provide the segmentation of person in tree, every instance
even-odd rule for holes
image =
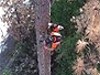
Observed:
[[[44,44],[45,43],[44,47],[46,50],[53,51],[58,47],[61,42],[61,39],[62,35],[61,34],[56,32],[53,32],[49,35],[51,36],[47,36],[49,37],[45,40]]]
[[[64,27],[60,25],[51,23],[48,23],[48,29],[50,33],[48,37],[47,38],[44,43],[45,43],[44,48],[47,50],[51,51],[55,51],[59,45],[60,45],[62,36],[59,31],[63,29],[64,29]]]

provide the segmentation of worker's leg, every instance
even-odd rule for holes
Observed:
[[[45,45],[47,46],[52,43],[52,39],[49,37],[48,36],[44,42]]]

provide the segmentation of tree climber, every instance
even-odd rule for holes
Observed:
[[[61,34],[56,32],[52,32],[45,41],[44,44],[45,44],[44,47],[46,50],[53,51],[58,47],[61,42],[62,35]]]
[[[61,42],[62,35],[58,32],[63,29],[64,29],[64,27],[60,25],[51,23],[48,23],[48,30],[50,33],[46,40],[45,39],[45,43],[44,48],[47,50],[51,51],[55,51],[55,50],[59,45]]]

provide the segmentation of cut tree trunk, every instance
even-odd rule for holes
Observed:
[[[44,49],[44,46],[43,41],[45,40],[47,33],[47,26],[48,22],[50,22],[49,12],[49,8],[50,2],[49,0],[34,0],[35,2],[35,17],[36,15],[35,20],[35,27],[36,33],[37,47],[37,51],[38,61],[39,75],[51,75],[51,59],[50,52]]]

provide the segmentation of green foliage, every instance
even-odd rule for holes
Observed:
[[[79,12],[79,8],[82,7],[83,3],[84,5],[84,0],[71,0],[73,1],[67,0],[59,0],[55,1],[54,5],[52,7],[52,14],[51,18],[54,23],[58,23],[62,24],[65,28],[64,33],[67,35],[73,34],[75,32],[75,28],[73,23],[71,21],[70,23],[70,18],[71,20],[72,16],[75,16],[81,14]]]
[[[72,75],[73,72],[72,69],[73,62],[76,58],[75,50],[73,49],[75,49],[75,45],[77,41],[81,36],[77,34],[76,33],[75,24],[70,21],[70,18],[71,20],[72,16],[76,16],[80,14],[79,12],[79,8],[83,6],[81,5],[83,5],[85,1],[83,0],[71,0],[73,1],[65,0],[57,0],[52,7],[52,15],[51,17],[53,22],[56,23],[63,25],[65,29],[64,30],[62,33],[63,33],[64,37],[64,39],[62,43],[61,47],[57,52],[57,56],[55,60],[56,60],[57,66],[54,70],[55,70],[54,73],[55,71],[55,75]]]
[[[70,36],[66,37],[66,40],[65,38],[63,44],[62,42],[62,46],[57,52],[58,56],[56,57],[56,61],[58,65],[57,64],[56,71],[56,75],[72,75],[72,67],[74,59],[76,59],[76,55],[74,49],[75,49],[75,45],[76,41],[80,38],[79,37],[78,35],[73,35],[75,36]]]
[[[8,69],[4,69],[3,71],[3,75],[12,75],[11,71]]]

